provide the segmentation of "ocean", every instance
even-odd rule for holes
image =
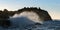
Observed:
[[[53,20],[49,21],[51,20],[46,21],[42,21],[42,20],[38,18],[40,17],[36,14],[32,12],[27,12],[29,13],[26,12],[24,12],[20,14],[15,14],[15,15],[9,18],[10,22],[11,22],[11,26],[7,28],[0,26],[0,30],[60,30],[60,20],[56,19],[58,20]]]

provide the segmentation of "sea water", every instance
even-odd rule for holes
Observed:
[[[11,26],[7,28],[2,28],[4,27],[0,26],[0,30],[60,30],[60,21],[58,20],[56,20],[52,21],[54,20],[50,21],[51,20],[47,21],[43,21],[45,22],[41,21],[41,19],[39,19],[39,17],[36,13],[32,12],[24,12],[20,14],[15,14],[15,15],[9,18],[10,22],[11,22]],[[35,23],[40,23],[42,25],[37,24],[39,25],[35,25]],[[42,22],[44,23],[41,23]]]

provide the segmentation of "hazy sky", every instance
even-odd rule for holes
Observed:
[[[0,9],[2,9],[2,10],[6,8],[7,9],[10,11],[11,10],[15,10],[20,9],[24,7],[40,7],[42,9],[47,10],[53,19],[60,19],[60,15],[59,17],[60,13],[60,0],[0,0]]]

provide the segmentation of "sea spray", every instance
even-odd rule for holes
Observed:
[[[42,21],[37,14],[37,13],[30,11],[32,12],[28,12],[26,11],[19,14],[15,14],[13,17],[9,17],[12,18],[23,17],[25,17],[31,20],[32,21],[40,23],[42,23]]]

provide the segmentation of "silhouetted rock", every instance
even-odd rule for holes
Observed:
[[[52,20],[52,19],[48,12],[39,8],[35,7],[32,7],[28,8],[30,7],[27,8],[25,7],[21,9],[18,9],[18,11],[9,11],[6,9],[3,10],[5,11],[0,11],[0,21],[1,19],[0,26],[2,24],[4,26],[10,26],[10,21],[8,20],[10,16],[13,16],[15,14],[19,14],[25,11],[28,12],[35,12],[43,22],[44,21]],[[1,24],[1,22],[2,22],[2,23]],[[38,24],[38,23],[37,22],[37,24]]]
[[[19,14],[25,11],[31,12],[31,11],[36,13],[37,15],[38,13],[38,17],[39,16],[41,20],[47,21],[48,20],[52,20],[52,19],[48,12],[39,8],[35,7],[29,7],[31,8],[27,7],[25,7],[21,9],[18,9],[18,11],[9,11],[6,9],[3,10],[5,11],[0,11],[0,14],[7,14],[9,16],[13,16],[15,14]]]
[[[8,12],[8,10],[6,9],[4,9],[4,12]]]
[[[23,8],[18,10],[18,14],[23,12],[26,11],[31,12],[31,11],[36,13],[37,15],[38,13],[38,17],[39,16],[41,20],[45,21],[52,20],[52,19],[48,12],[39,8],[34,7],[28,8],[24,7],[26,8]]]
[[[7,13],[9,13],[7,9],[3,9],[5,10],[1,12],[0,15],[0,25],[3,27],[8,27],[12,24],[10,24],[10,20],[8,20],[9,18],[9,14]]]

